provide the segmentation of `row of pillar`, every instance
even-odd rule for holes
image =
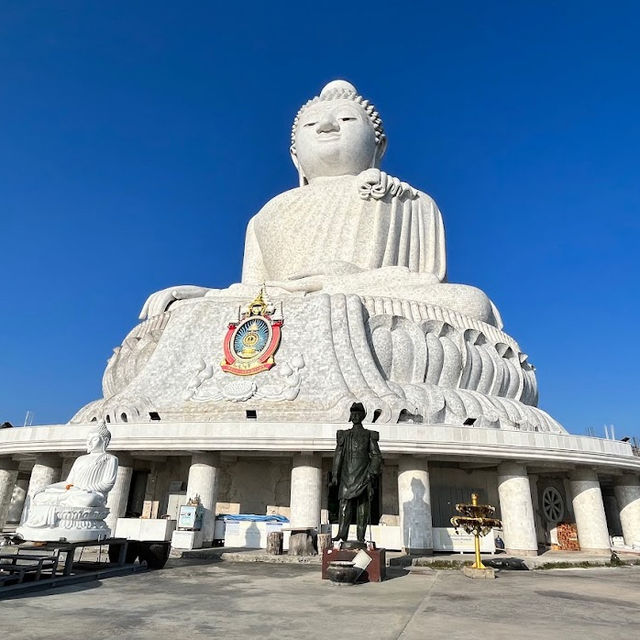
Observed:
[[[498,487],[505,542],[507,553],[524,555],[537,553],[537,540],[530,486],[526,466],[518,463],[504,463],[498,467]],[[569,483],[580,548],[586,551],[608,551],[610,547],[610,540],[601,489],[598,477],[593,469],[578,469],[571,473]],[[627,545],[640,545],[640,478],[631,474],[624,474],[617,481],[615,492],[619,507],[624,540]]]
[[[433,545],[428,461],[423,458],[404,456],[399,460],[398,477],[398,495],[400,524],[404,551],[415,554],[431,553]],[[535,555],[538,548],[531,489],[526,465],[509,461],[498,466],[498,490],[506,551],[515,555]],[[608,550],[610,546],[602,494],[597,474],[592,469],[579,469],[571,474],[570,481],[573,508],[581,548],[585,550]],[[302,454],[294,456],[291,474],[291,522],[293,526],[320,528],[322,482],[322,468],[320,455]],[[187,497],[198,496],[204,509],[203,538],[205,544],[213,542],[220,461],[218,452],[193,453],[187,484]],[[640,543],[640,478],[631,474],[625,474],[618,479],[615,490],[625,542],[630,545]],[[113,529],[117,518],[125,515],[133,471],[133,460],[129,454],[120,453],[117,480],[106,501],[110,511],[107,524]],[[61,475],[60,458],[53,454],[41,454],[37,459],[31,473],[27,495],[31,495],[40,488],[58,481]],[[0,531],[6,522],[18,473],[18,465],[9,458],[0,458]]]

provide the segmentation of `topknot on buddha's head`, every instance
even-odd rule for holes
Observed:
[[[354,85],[344,80],[337,79],[330,82],[323,88],[319,95],[306,102],[299,110],[293,122],[291,134],[291,151],[295,156],[295,137],[300,117],[307,108],[317,103],[343,99],[351,100],[362,107],[373,127],[375,135],[376,142],[379,146],[386,138],[381,118],[374,105],[360,95]]]
[[[107,427],[105,421],[100,421],[94,426],[90,429],[88,436],[90,438],[93,436],[97,436],[101,438],[105,444],[105,448],[110,443],[111,437],[111,433]]]

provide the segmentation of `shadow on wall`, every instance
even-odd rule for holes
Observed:
[[[417,478],[411,479],[411,486],[412,496],[411,500],[404,502],[402,506],[403,524],[402,529],[403,543],[403,547],[409,549],[419,549],[427,547],[426,540],[427,535],[425,517],[425,509],[429,499],[425,500],[426,488],[423,482]]]
[[[261,534],[256,522],[251,522],[245,533],[245,546],[251,548],[260,548],[260,542]]]

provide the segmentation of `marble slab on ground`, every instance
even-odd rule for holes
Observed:
[[[291,556],[285,553],[278,556],[267,554],[264,549],[254,549],[219,547],[206,548],[187,550],[176,549],[171,551],[171,557],[184,559],[186,560],[190,559],[209,560],[213,561],[220,560],[243,563],[295,564],[304,564],[321,566],[321,556]]]

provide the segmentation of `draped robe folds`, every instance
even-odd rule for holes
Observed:
[[[358,176],[343,176],[331,178],[321,178],[308,185],[290,190],[270,200],[248,225],[242,282],[256,282],[285,280],[301,272],[335,261],[350,263],[366,271],[387,267],[406,267],[410,272],[431,274],[441,282],[445,279],[446,269],[444,231],[441,213],[431,198],[425,194],[392,196],[388,193],[382,198],[362,198],[359,191],[363,180]]]
[[[106,496],[115,484],[118,466],[117,457],[107,453],[102,453],[97,455],[89,454],[81,456],[75,460],[65,482],[51,485],[33,496],[25,507],[27,512],[22,524],[31,527],[55,527],[57,523],[57,512],[60,507],[103,507],[106,502]],[[69,490],[65,489],[65,485],[74,485]]]

